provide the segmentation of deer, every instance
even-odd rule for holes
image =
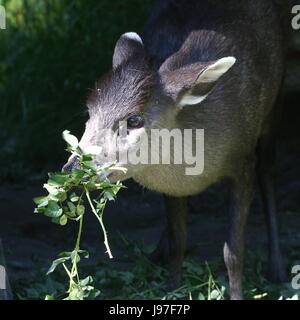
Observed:
[[[186,174],[187,163],[177,164],[171,159],[170,164],[145,163],[131,164],[117,160],[116,166],[125,167],[127,172],[111,170],[106,176],[111,182],[122,181],[131,178],[146,188],[163,194],[166,205],[167,226],[152,257],[156,261],[166,261],[169,272],[169,289],[179,287],[181,279],[181,265],[185,255],[187,232],[188,197],[202,193],[209,187],[221,181],[225,182],[230,191],[229,223],[227,240],[224,245],[224,259],[228,274],[230,298],[234,300],[243,299],[242,278],[245,241],[245,231],[257,179],[262,199],[268,234],[269,278],[277,283],[286,279],[284,263],[280,249],[273,178],[276,134],[281,108],[282,84],[285,72],[289,19],[292,2],[281,0],[245,1],[231,0],[226,1],[206,0],[168,0],[157,1],[141,35],[131,31],[121,35],[115,46],[112,61],[112,69],[96,81],[95,87],[87,99],[89,118],[79,145],[83,148],[90,146],[99,146],[104,154],[109,155],[116,151],[116,146],[108,140],[103,144],[104,128],[116,133],[119,122],[126,123],[126,128],[121,149],[125,152],[134,150],[143,135],[148,134],[154,129],[178,130],[182,132],[186,129],[204,129],[204,167],[201,174],[190,175]],[[72,154],[62,171],[70,171],[78,165],[78,157]],[[107,166],[108,162],[96,157],[95,163],[100,166]],[[191,145],[195,147],[197,136],[193,133]],[[165,151],[159,150],[160,155]]]

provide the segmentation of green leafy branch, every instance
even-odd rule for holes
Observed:
[[[70,221],[76,221],[79,225],[75,247],[72,252],[64,252],[59,254],[59,258],[54,261],[46,274],[52,273],[58,265],[62,265],[69,278],[69,288],[67,291],[68,295],[65,299],[75,300],[95,297],[101,293],[92,286],[93,278],[89,276],[81,280],[79,276],[78,268],[78,264],[82,257],[89,258],[89,252],[80,249],[80,244],[83,225],[83,220],[86,209],[86,200],[96,218],[101,226],[104,237],[104,244],[109,258],[113,258],[109,244],[107,232],[103,220],[103,215],[105,207],[108,201],[115,200],[117,193],[124,186],[119,182],[112,184],[108,179],[102,180],[99,179],[100,174],[109,170],[119,170],[126,171],[122,168],[117,168],[113,165],[106,168],[98,168],[93,160],[95,155],[91,153],[87,154],[79,147],[78,139],[67,131],[63,131],[63,137],[68,146],[67,151],[77,155],[80,169],[73,169],[71,173],[65,172],[49,173],[48,183],[43,186],[48,192],[47,196],[38,197],[33,199],[36,204],[35,213],[42,213],[51,218],[53,222],[64,226]],[[91,194],[92,191],[98,192],[96,198],[92,199]],[[47,295],[46,299],[54,299],[52,295]]]

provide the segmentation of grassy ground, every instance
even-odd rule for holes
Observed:
[[[229,298],[227,280],[224,270],[224,264],[221,259],[200,264],[191,259],[185,259],[183,266],[183,279],[182,286],[174,291],[168,292],[166,288],[167,272],[164,268],[154,265],[149,261],[148,256],[154,246],[132,243],[120,235],[120,244],[127,253],[122,262],[122,267],[112,267],[110,263],[104,263],[85,265],[81,271],[86,274],[92,274],[96,288],[101,292],[97,299],[111,299],[132,300],[136,299],[159,300],[225,300]],[[246,256],[246,262],[244,277],[244,289],[245,299],[256,300],[300,299],[300,292],[293,289],[289,283],[281,284],[271,284],[263,275],[262,269],[267,259],[262,255],[256,255],[249,251]],[[67,289],[67,278],[62,268],[46,278],[44,269],[37,267],[34,278],[30,281],[16,281],[13,285],[14,294],[16,299],[40,299],[50,294],[57,299],[63,298]],[[127,270],[123,267],[127,264]],[[295,251],[300,248],[293,248]]]

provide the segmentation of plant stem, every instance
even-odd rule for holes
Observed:
[[[73,283],[75,283],[73,279],[76,275],[78,283],[79,281],[79,277],[77,267],[77,262],[78,252],[80,249],[80,243],[82,231],[83,223],[83,215],[81,215],[79,221],[79,229],[78,231],[76,243],[74,251],[75,251],[74,260],[73,258],[73,263],[69,277],[70,277],[70,286],[69,291],[71,291]]]
[[[104,244],[105,246],[110,259],[114,258],[113,257],[108,241],[107,232],[104,224],[103,221],[102,215],[104,207],[105,207],[106,201],[105,202],[101,213],[100,216],[98,214],[91,200],[90,196],[89,191],[85,188],[87,198],[93,213],[95,213],[94,214],[99,222],[103,231],[104,239]]]

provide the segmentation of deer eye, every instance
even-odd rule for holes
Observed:
[[[133,129],[140,128],[144,126],[144,120],[142,116],[132,116],[127,119],[127,126],[129,129]]]

